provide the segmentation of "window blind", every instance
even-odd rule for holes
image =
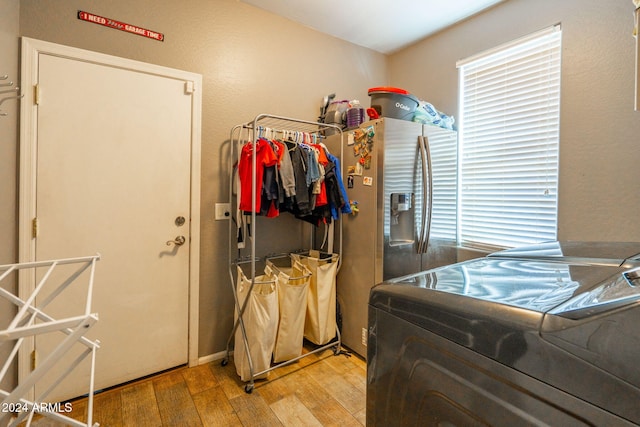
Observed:
[[[458,180],[457,171],[458,167],[457,156],[457,138],[452,138],[446,133],[444,137],[436,135],[428,137],[432,161],[433,195],[433,206],[431,224],[430,239],[440,239],[455,242],[457,235],[457,190]]]
[[[561,40],[560,26],[552,28],[458,63],[460,83],[459,158],[459,189],[458,210],[459,218],[458,239],[461,245],[477,247],[509,247],[555,239],[557,235],[557,209]]]

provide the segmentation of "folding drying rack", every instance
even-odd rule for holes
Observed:
[[[0,283],[15,273],[36,273],[36,269],[44,269],[44,274],[28,297],[23,299],[0,286],[0,297],[4,298],[16,306],[17,313],[11,322],[0,333],[0,345],[12,345],[10,355],[1,367],[0,378],[1,383],[26,340],[33,339],[39,335],[58,332],[66,335],[38,364],[13,390],[0,390],[1,406],[9,410],[0,412],[0,425],[16,426],[26,420],[26,427],[30,426],[35,414],[76,427],[98,427],[98,423],[92,424],[95,360],[100,341],[83,337],[98,320],[97,314],[91,312],[91,306],[95,268],[96,262],[100,259],[100,255],[94,256],[46,261],[41,261],[4,265],[0,265]],[[46,403],[45,399],[87,356],[91,356],[87,413],[86,422],[75,420],[53,410],[57,406]],[[56,319],[46,313],[45,309],[58,297],[87,270],[88,276],[86,299],[83,312],[77,315]],[[52,383],[33,400],[28,399],[35,385],[54,367],[61,367],[64,371],[55,374]],[[65,355],[77,344],[86,347],[81,354],[69,362],[65,360]],[[63,278],[52,279],[53,272],[62,265],[77,265],[72,273],[56,271],[56,275]],[[48,283],[46,296],[41,293]]]

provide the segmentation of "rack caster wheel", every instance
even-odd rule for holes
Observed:
[[[223,367],[228,365],[229,361],[227,358],[224,358],[221,362],[221,366],[223,366]]]
[[[346,357],[351,357],[351,353],[337,346],[333,349],[334,356],[343,355]]]
[[[254,386],[250,384],[246,384],[248,385],[245,385],[245,391],[247,394],[251,394],[253,390]]]

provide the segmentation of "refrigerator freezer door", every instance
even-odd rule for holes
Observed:
[[[424,140],[428,143],[431,162],[430,166],[432,179],[431,192],[432,201],[430,205],[429,243],[427,253],[422,256],[421,271],[457,262],[456,233],[457,203],[457,132],[430,125],[423,125],[423,132]]]
[[[377,168],[379,212],[377,222],[378,241],[380,245],[377,256],[383,267],[382,275],[375,278],[379,281],[421,271],[421,256],[417,252],[422,226],[422,219],[425,214],[425,193],[423,188],[424,178],[419,141],[422,135],[422,124],[386,118],[376,122],[374,149],[378,156]],[[400,212],[393,203],[400,194],[410,195],[412,204],[411,208]],[[404,237],[400,239],[395,238],[396,234]]]

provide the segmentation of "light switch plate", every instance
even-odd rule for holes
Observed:
[[[230,204],[228,203],[216,203],[215,206],[215,220],[225,220],[230,218]]]

